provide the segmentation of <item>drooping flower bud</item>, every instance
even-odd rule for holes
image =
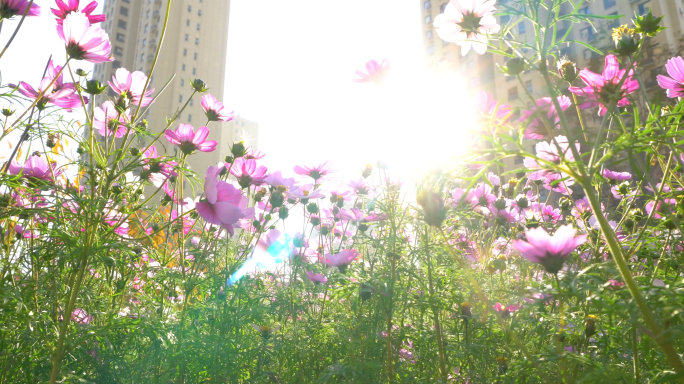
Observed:
[[[569,60],[567,56],[563,56],[557,63],[557,65],[559,76],[568,83],[572,83],[578,77],[579,73],[575,63]]]
[[[417,198],[417,202],[423,209],[424,219],[427,224],[436,227],[440,227],[446,218],[447,211],[445,207],[444,202],[440,195],[434,192],[422,192]]]
[[[525,63],[523,59],[518,57],[509,59],[506,63],[506,66],[502,67],[504,73],[509,76],[517,76],[525,70]]]
[[[4,108],[2,109],[2,113],[5,117],[9,117],[15,113],[15,110],[13,110],[9,108]]]

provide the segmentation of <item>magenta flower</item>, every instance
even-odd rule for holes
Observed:
[[[564,173],[550,173],[539,179],[543,181],[543,187],[548,190],[558,192],[564,195],[570,195],[573,191],[568,187],[574,185],[575,180]]]
[[[12,161],[9,167],[10,174],[14,175],[18,175],[29,180],[36,179],[50,182],[54,181],[53,176],[53,172],[55,177],[61,175],[62,171],[53,169],[56,163],[52,162],[50,165],[44,157],[32,155],[28,159],[24,165],[20,165],[16,160]]]
[[[637,190],[632,190],[628,181],[626,181],[619,184],[613,185],[611,188],[611,192],[616,199],[627,199],[627,201],[632,201],[637,195]]]
[[[111,55],[111,46],[108,34],[98,26],[91,25],[86,15],[82,13],[72,12],[67,15],[64,20],[62,25],[57,25],[57,32],[60,38],[65,42],[68,55],[72,58],[78,60],[83,60],[94,63],[99,63],[113,61],[114,59]]]
[[[48,102],[65,109],[70,112],[72,108],[81,106],[81,101],[76,91],[73,83],[63,83],[63,76],[60,72],[63,68],[60,66],[55,66],[51,59],[46,72],[46,77],[42,79],[37,91],[32,86],[25,82],[21,82],[17,88],[18,92],[25,96],[34,99],[41,97],[37,105],[39,109],[43,109]],[[88,98],[84,96],[83,101],[86,105],[88,102]]]
[[[523,306],[520,304],[515,304],[507,306],[502,305],[502,304],[497,302],[497,303],[493,305],[493,309],[500,314],[503,319],[507,319],[510,318],[511,313],[515,312],[521,308]]]
[[[8,19],[16,15],[21,16],[25,13],[29,3],[29,0],[0,0],[0,20],[4,19]],[[28,11],[27,16],[39,16],[41,12],[41,8],[34,2]]]
[[[78,324],[83,325],[85,325],[90,324],[93,318],[92,315],[88,315],[88,313],[84,310],[80,308],[75,308],[77,309],[74,309],[71,315],[71,320]]]
[[[603,169],[603,177],[611,181],[626,181],[631,179],[632,175],[628,172],[617,172],[611,171],[607,169]]]
[[[267,175],[264,180],[264,182],[273,187],[284,187],[289,190],[295,186],[296,182],[294,178],[287,178],[282,175],[281,171],[277,171]]]
[[[259,160],[265,157],[267,155],[261,151],[257,149],[255,149],[251,146],[248,146],[245,151],[245,153],[244,157],[247,159]]]
[[[558,222],[562,217],[562,213],[559,209],[547,204],[534,202],[530,206],[529,208],[525,210],[525,214],[528,220],[533,219],[542,222],[549,222],[554,224]]]
[[[234,116],[234,112],[231,108],[227,108],[220,102],[218,102],[214,96],[210,94],[207,94],[201,97],[201,104],[204,111],[207,117],[208,121],[227,122],[233,120]]]
[[[519,210],[509,205],[500,209],[493,205],[490,208],[490,212],[492,220],[499,225],[511,224],[520,221]]]
[[[560,164],[563,157],[568,161],[574,161],[574,156],[570,148],[568,140],[565,136],[556,136],[555,141],[547,142],[540,142],[536,144],[535,148],[537,156],[542,160],[555,164]],[[524,166],[530,169],[540,169],[526,176],[532,180],[540,180],[553,172],[553,171],[546,169],[547,165],[539,164],[536,160],[529,158],[524,158]],[[580,148],[580,144],[576,141],[575,144],[576,149],[579,153]]]
[[[645,206],[646,212],[650,215],[654,208],[654,206],[656,211],[653,217],[657,219],[661,219],[665,216],[670,215],[676,208],[677,201],[672,198],[667,198],[662,201],[658,201],[657,204],[652,200],[648,202]]]
[[[440,38],[448,42],[453,42],[461,46],[461,53],[464,57],[471,48],[479,54],[484,54],[487,49],[488,41],[487,34],[493,34],[499,32],[500,26],[493,14],[495,1],[493,0],[451,0],[442,13],[435,18],[434,24],[436,31]]]
[[[217,143],[215,140],[206,140],[210,132],[206,126],[199,127],[196,133],[190,124],[180,124],[178,128],[174,131],[168,130],[165,131],[165,136],[167,140],[173,144],[177,145],[182,152],[187,155],[191,154],[196,150],[204,152],[211,152],[216,149]]]
[[[102,105],[102,107],[96,107],[94,111],[93,128],[97,129],[99,134],[106,137],[109,136],[113,133],[116,138],[120,138],[125,136],[127,131],[126,124],[128,124],[130,120],[130,116],[126,112],[120,113],[111,101],[105,101]]]
[[[153,93],[154,89],[150,89],[146,90],[143,96],[143,90],[147,81],[147,76],[142,72],[138,71],[130,72],[124,68],[119,68],[112,77],[112,81],[108,83],[112,89],[123,98],[129,100],[132,104],[144,107],[150,104],[153,99],[150,95]]]
[[[308,271],[306,271],[307,278],[312,282],[315,284],[324,284],[328,281],[327,277],[322,274],[315,273]]]
[[[533,228],[526,232],[527,241],[521,240],[517,240],[513,242],[514,249],[521,253],[522,256],[532,262],[541,264],[547,272],[557,274],[561,269],[573,250],[586,241],[587,235],[585,234],[575,237],[576,230],[570,225],[560,226],[553,236],[549,235],[543,228]]]
[[[383,59],[381,63],[375,60],[368,61],[365,65],[367,74],[358,70],[354,72],[361,78],[356,79],[352,79],[353,82],[360,83],[367,83],[371,82],[377,85],[382,85],[390,71],[390,65],[388,59]]]
[[[68,4],[61,0],[55,0],[56,4],[59,9],[51,9],[51,11],[57,18],[57,23],[61,25],[68,14],[75,12],[79,12],[79,6],[80,0],[68,0]],[[106,21],[106,15],[92,15],[92,12],[96,9],[98,4],[96,1],[92,1],[81,10],[80,12],[86,15],[90,23],[93,24]]]
[[[511,106],[503,104],[499,104],[497,100],[493,97],[491,93],[484,91],[479,91],[476,97],[476,107],[479,113],[488,117],[494,116],[495,119],[499,120],[499,123],[504,122],[507,120],[512,111]]]
[[[201,201],[196,204],[196,209],[200,216],[210,223],[216,225],[220,225],[226,228],[232,236],[234,231],[233,228],[237,226],[240,219],[254,218],[254,208],[247,208],[247,198],[242,196],[241,192],[230,184],[224,181],[219,181],[217,178],[221,170],[220,167],[212,166],[208,168],[205,179],[204,190],[206,200]]]
[[[366,182],[364,178],[360,178],[356,181],[350,181],[348,185],[351,187],[356,195],[368,195],[371,190],[371,186]]]
[[[530,110],[523,111],[519,121],[524,122],[528,121],[524,136],[525,139],[542,139],[548,136],[549,132],[543,119],[547,119],[551,128],[559,128],[560,118],[550,97],[545,97],[536,101],[536,105]],[[562,95],[556,98],[563,112],[572,105],[571,100],[566,96]]]
[[[493,203],[497,200],[497,196],[492,193],[492,189],[487,183],[481,183],[466,194],[464,201],[469,202],[472,207],[479,209],[487,208]],[[452,196],[455,202],[460,201],[463,190],[457,189],[452,192]]]
[[[606,114],[609,101],[617,92],[619,96],[617,107],[624,107],[631,104],[625,96],[636,91],[639,87],[638,81],[632,79],[636,65],[628,71],[619,69],[619,63],[615,55],[612,54],[605,57],[605,66],[602,75],[597,74],[585,68],[581,70],[579,76],[588,86],[583,88],[577,87],[568,87],[569,91],[577,95],[584,96],[586,101],[578,107],[583,108],[599,107],[599,115],[602,116]],[[626,77],[620,89],[617,89],[617,85],[622,81],[623,77]]]
[[[298,166],[300,165],[295,166],[293,170],[296,174],[301,175],[308,176],[314,179],[316,182],[320,179],[324,179],[328,175],[333,172],[331,169],[332,166],[329,161],[323,163],[314,167]]]
[[[669,76],[662,75],[658,75],[657,78],[658,83],[662,88],[666,89],[667,96],[671,98],[680,97],[684,96],[684,59],[681,57],[673,57],[666,62],[665,67]]]
[[[243,158],[238,158],[233,161],[232,165],[228,163],[224,166],[231,171],[229,172],[236,177],[239,185],[243,188],[247,188],[252,185],[258,186],[265,182],[267,169],[265,166],[257,166],[256,161],[254,160],[246,160]]]
[[[143,170],[140,174],[140,178],[148,180],[158,187],[165,183],[170,176],[177,176],[177,172],[174,171],[174,167],[177,165],[177,162],[169,160],[162,160],[158,154],[156,148],[152,145],[145,150],[141,156],[141,161],[143,165]]]
[[[288,197],[307,201],[310,199],[317,199],[325,197],[324,193],[319,189],[315,189],[312,184],[306,184],[308,185],[296,186],[292,187],[287,193]]]
[[[183,232],[186,236],[189,233],[195,223],[195,219],[194,221],[189,215],[186,214],[182,216],[181,220],[182,222]],[[178,211],[176,210],[172,210],[170,218],[172,222],[177,220],[178,219],[179,219]]]
[[[333,254],[326,254],[324,262],[329,265],[333,267],[337,267],[341,272],[344,272],[349,264],[358,256],[358,252],[352,249],[352,250],[343,249],[339,253]]]

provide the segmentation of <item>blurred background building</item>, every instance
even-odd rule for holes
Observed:
[[[585,42],[605,53],[615,48],[612,38],[612,29],[624,24],[634,27],[631,21],[635,15],[644,15],[651,9],[654,16],[665,16],[660,24],[667,28],[654,38],[649,38],[643,55],[638,63],[647,92],[654,95],[663,90],[657,86],[656,75],[665,73],[664,65],[669,58],[680,55],[684,47],[684,0],[598,0],[584,4],[579,13],[605,16],[618,14],[622,17],[606,20],[596,19],[593,26],[588,23],[562,22],[556,36],[562,37],[572,27],[566,39]],[[462,57],[459,45],[443,41],[437,34],[433,25],[435,17],[444,12],[449,0],[420,0],[422,30],[426,60],[459,74],[472,92],[489,91],[500,103],[523,109],[533,106],[526,94],[531,93],[533,97],[538,98],[548,95],[542,78],[537,72],[528,70],[521,74],[521,82],[514,77],[505,75],[499,67],[506,65],[506,57],[491,53],[480,55],[472,50]],[[578,70],[587,68],[601,74],[604,66],[604,56],[577,43],[564,44],[553,52],[559,57],[566,56],[577,65]],[[533,45],[535,34],[533,25],[528,21],[520,21],[509,16],[497,17],[503,31],[507,30],[519,42]],[[583,118],[588,126],[596,126],[601,123],[595,107],[582,112]],[[505,6],[517,7],[519,3],[511,0],[497,0],[495,6],[498,12],[505,12]],[[505,169],[516,169],[522,167],[522,158],[504,159]],[[559,13],[563,15],[572,11],[571,4],[564,3]],[[556,69],[555,63],[550,55],[549,69]],[[578,120],[572,106],[573,114],[567,114],[568,118]],[[531,50],[521,48],[523,54],[532,55]],[[573,85],[585,86],[579,78]],[[520,116],[518,111],[513,115],[514,119]],[[533,146],[533,141],[527,141],[526,145]]]
[[[230,0],[182,0],[172,2],[169,12],[168,26],[149,87],[155,89],[154,97],[170,81],[167,87],[151,106],[144,116],[148,121],[150,131],[159,132],[166,128],[166,122],[180,110],[192,94],[191,80],[198,78],[203,80],[218,101],[223,101],[226,66]],[[101,25],[110,36],[115,61],[96,65],[94,71],[94,78],[104,83],[110,80],[120,66],[130,71],[142,71],[149,75],[159,45],[166,15],[168,0],[105,0],[104,12],[108,20]],[[188,158],[189,166],[201,176],[208,166],[218,163],[229,153],[233,142],[243,140],[254,147],[258,146],[258,124],[237,116],[233,121],[226,123],[212,122],[209,126],[211,132],[209,139],[219,143],[216,151],[209,153],[197,152]],[[174,129],[181,123],[194,125],[195,129],[207,123],[200,101],[201,94],[197,94],[169,128]],[[160,139],[158,146],[166,145],[168,154],[177,149]],[[107,97],[116,96],[110,92]]]

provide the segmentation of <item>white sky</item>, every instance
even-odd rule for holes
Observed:
[[[329,159],[342,171],[356,170],[381,158],[389,160],[402,170],[417,164],[423,166],[458,154],[470,146],[463,135],[470,122],[470,95],[457,79],[427,74],[422,41],[420,2],[416,0],[347,0],[343,2],[324,0],[232,0],[229,36],[225,104],[232,106],[238,114],[260,124],[259,147],[268,154],[264,161],[272,172],[279,169],[290,175],[294,164],[315,164]],[[49,54],[53,53],[56,62],[64,62],[63,46],[55,32],[55,21],[48,9],[55,3],[51,0],[35,0],[43,9],[43,16],[27,19],[14,43],[0,62],[3,83],[26,81],[37,87]],[[382,90],[370,85],[353,83],[354,71],[363,68],[366,61],[385,57],[391,61],[392,69],[391,78]],[[3,47],[17,22],[4,22],[0,37]],[[81,61],[71,68],[91,69],[92,65]],[[1,143],[0,156],[8,149],[6,143]]]

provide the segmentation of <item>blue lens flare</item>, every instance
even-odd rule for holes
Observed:
[[[291,239],[289,235],[284,235],[276,242],[270,245],[265,251],[257,245],[253,250],[249,260],[248,260],[233,274],[228,278],[226,283],[228,287],[234,284],[246,274],[258,268],[263,268],[267,269],[271,268],[287,259],[290,255],[293,247],[291,244]]]

